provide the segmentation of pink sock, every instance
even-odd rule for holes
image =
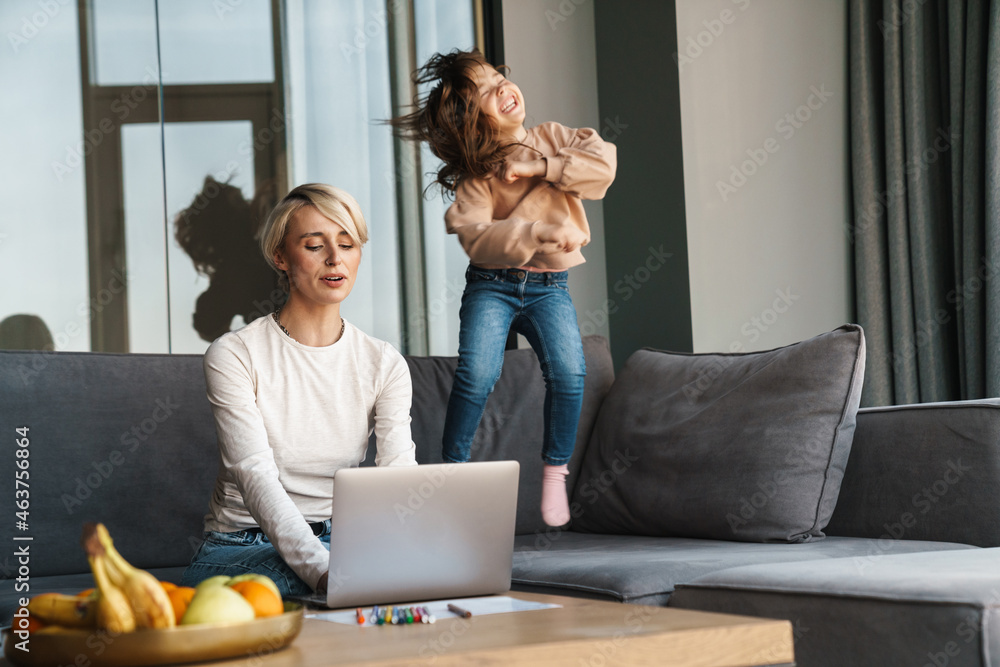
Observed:
[[[571,517],[569,509],[565,480],[568,473],[567,465],[554,466],[545,464],[543,473],[541,507],[541,511],[543,519],[547,525],[555,527],[564,525],[569,522]]]

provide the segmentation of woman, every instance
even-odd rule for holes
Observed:
[[[388,343],[372,338],[343,320],[339,307],[354,286],[368,229],[357,203],[347,192],[324,184],[306,184],[293,189],[268,216],[261,239],[261,250],[289,293],[287,303],[271,316],[259,318],[240,330],[224,334],[211,345],[204,358],[207,391],[216,422],[220,455],[220,470],[205,521],[206,539],[182,578],[187,586],[211,576],[254,572],[272,577],[284,595],[326,591],[333,474],[340,468],[357,466],[365,457],[369,434],[374,430],[377,441],[376,465],[415,465],[415,450],[410,433],[411,381],[405,361]]]

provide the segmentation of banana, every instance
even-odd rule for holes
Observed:
[[[97,537],[106,554],[105,566],[110,580],[123,592],[134,612],[138,628],[169,628],[177,625],[172,603],[158,580],[148,572],[134,567],[125,560],[115,548],[109,533],[103,524],[97,524],[95,528]]]
[[[106,557],[101,554],[96,555],[87,555],[98,590],[96,617],[96,624],[98,628],[117,634],[132,632],[136,629],[136,618],[132,608],[124,593],[110,581],[106,568]]]
[[[95,597],[81,597],[52,593],[47,593],[34,596],[29,600],[28,607],[29,613],[47,624],[73,628],[90,628],[95,626],[97,606]]]

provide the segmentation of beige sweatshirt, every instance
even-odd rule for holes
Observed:
[[[558,223],[566,229],[576,228],[584,233],[589,243],[590,232],[581,199],[601,199],[616,176],[616,146],[603,140],[594,129],[572,129],[550,121],[530,129],[524,142],[511,153],[507,160],[532,160],[543,158],[548,162],[545,177],[521,178],[508,185],[497,178],[462,180],[456,190],[456,199],[446,212],[445,220],[448,233],[456,234],[473,264],[486,268],[529,267],[547,271],[560,271],[585,262],[579,249],[569,253],[561,252],[554,243],[543,243],[538,240],[536,225],[541,221]]]
[[[355,467],[365,458],[369,435],[374,430],[377,441],[376,465],[415,465],[415,449],[410,433],[411,379],[405,360],[390,344],[368,336],[347,322],[342,339],[326,348],[302,345],[281,332],[271,316],[264,316],[235,332],[224,334],[210,346],[204,357],[207,391],[217,426],[220,468],[205,524],[205,530],[228,532],[259,526],[291,569],[314,590],[322,573],[328,570],[329,553],[307,524],[331,518],[334,473],[340,468]]]

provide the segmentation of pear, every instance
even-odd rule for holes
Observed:
[[[205,588],[215,586],[228,584],[232,578],[232,577],[225,575],[215,575],[217,576],[210,577],[203,580],[195,586],[196,591],[199,591]]]
[[[196,592],[179,623],[183,625],[194,624],[228,622],[241,622],[253,620],[255,616],[255,611],[252,605],[237,592],[224,585],[209,585]]]
[[[243,581],[254,581],[266,586],[269,588],[281,599],[282,595],[276,584],[267,576],[255,573],[246,573],[232,577],[225,585],[232,586]]]

